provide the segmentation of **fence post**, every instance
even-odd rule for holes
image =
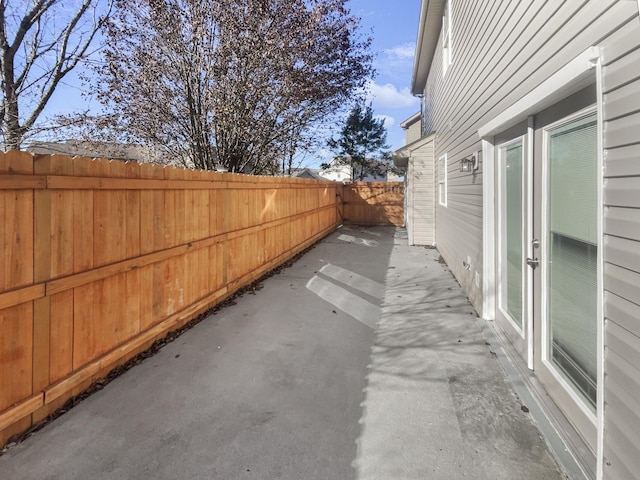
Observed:
[[[51,270],[52,246],[51,237],[52,219],[51,210],[52,206],[51,191],[45,188],[34,190],[33,218],[34,224],[33,229],[34,283],[43,283],[51,278]],[[51,322],[50,299],[45,293],[45,297],[33,301],[33,359],[32,382],[33,394],[43,390],[49,385],[50,368],[50,328]],[[51,170],[51,155],[36,157],[34,161],[34,175],[48,175]],[[44,405],[33,414],[33,422],[37,421],[46,415]],[[69,208],[73,208],[70,204]]]

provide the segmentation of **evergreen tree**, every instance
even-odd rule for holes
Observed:
[[[387,133],[384,123],[384,119],[378,119],[374,118],[371,104],[364,108],[358,103],[350,112],[341,130],[340,135],[337,139],[331,138],[327,145],[339,155],[334,160],[340,164],[348,164],[351,168],[351,181],[362,180],[369,175],[376,176],[381,176],[392,169],[389,147],[386,143]]]

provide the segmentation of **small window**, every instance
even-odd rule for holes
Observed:
[[[446,0],[445,5],[442,28],[443,36],[442,48],[443,58],[443,76],[445,75],[448,68],[452,64],[451,31],[451,0]]]
[[[447,154],[446,154],[438,158],[438,197],[440,205],[447,206]]]

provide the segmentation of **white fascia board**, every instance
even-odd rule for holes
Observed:
[[[409,144],[404,146],[393,152],[392,156],[393,160],[395,166],[401,168],[408,168],[409,161],[413,153],[414,152],[424,146],[433,141],[435,137],[435,131]]]
[[[527,119],[527,117],[540,111],[556,103],[560,100],[595,82],[593,74],[595,62],[599,57],[599,49],[595,47],[590,47],[530,92],[489,122],[478,129],[479,138],[486,138],[496,134]]]
[[[418,121],[421,117],[421,112],[416,112],[416,113],[412,115],[412,116],[400,123],[401,128],[405,129],[407,128]]]
[[[435,137],[435,131],[423,137],[394,151],[392,155],[400,157],[404,156],[408,157],[412,154],[410,153],[415,150],[432,141]]]

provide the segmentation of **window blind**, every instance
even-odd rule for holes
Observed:
[[[548,313],[551,329],[551,356],[554,362],[594,407],[596,398],[597,355],[597,196],[597,124],[595,115],[590,115],[549,131],[548,155],[549,167],[548,171],[549,199],[548,207],[549,229],[548,285],[549,291]]]

